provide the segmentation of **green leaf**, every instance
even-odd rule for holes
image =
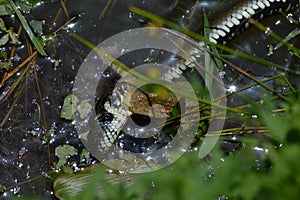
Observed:
[[[88,140],[88,137],[89,131],[87,131],[81,135],[81,139]]]
[[[0,29],[4,31],[7,31],[5,24],[2,18],[0,18]]]
[[[282,142],[284,141],[289,128],[289,124],[287,120],[281,116],[271,115],[273,114],[266,111],[261,111],[260,116],[261,116],[263,121],[268,128],[271,134],[273,135]]]
[[[59,67],[60,63],[60,61],[59,60],[55,60],[54,65],[55,68]]]
[[[21,43],[17,38],[15,33],[10,29],[8,32],[8,33],[10,37],[12,45],[13,44],[21,44]]]
[[[32,42],[39,53],[44,56],[48,56],[47,55],[40,43],[35,36],[30,28],[30,27],[24,17],[18,9],[15,3],[11,0],[7,0],[10,4],[12,8],[18,17],[22,25],[29,37]]]
[[[73,146],[69,145],[65,145],[57,147],[56,147],[55,151],[55,155],[59,158],[59,160],[56,166],[59,168],[63,166],[67,163],[67,159],[71,156],[75,155],[77,152],[77,148],[76,150]]]
[[[5,59],[7,59],[7,52],[6,51],[2,51],[1,53],[0,51],[0,58]]]
[[[4,191],[5,189],[6,191],[6,186],[5,185],[1,185],[0,183],[0,193]]]
[[[77,102],[78,98],[75,95],[71,94],[65,97],[61,113],[61,118],[63,118],[69,120],[73,120],[74,118],[74,114],[77,108]]]
[[[181,114],[180,105],[178,102],[172,110],[171,113],[173,117],[178,116]]]
[[[87,117],[88,113],[91,111],[92,107],[92,105],[90,104],[88,100],[85,100],[81,101],[78,107],[78,112],[80,113],[80,117],[83,119]]]
[[[88,163],[90,163],[90,155],[87,149],[84,148],[81,153],[80,156],[80,163],[81,165],[84,160]]]
[[[43,32],[42,25],[42,21],[33,20],[31,21],[30,22],[30,26],[33,28],[34,32],[39,33],[37,34],[42,34]]]
[[[11,64],[10,62],[0,62],[0,69],[5,68]]]
[[[28,4],[28,2],[26,1],[16,1],[17,6],[21,9],[20,10],[26,13],[30,12],[32,9],[32,5]]]
[[[56,128],[55,124],[54,126],[53,124],[50,129],[46,132],[44,133],[42,137],[42,141],[45,143],[48,143],[53,135],[54,135]],[[33,136],[36,136],[34,135],[35,133],[33,132]]]
[[[91,178],[91,174],[83,174],[81,171],[79,174],[63,175],[54,180],[53,189],[56,197],[62,200],[77,199],[76,197],[86,188]]]
[[[2,46],[6,44],[8,42],[9,38],[9,34],[7,34],[3,35],[0,39],[0,46]]]
[[[8,15],[8,13],[5,6],[0,6],[0,16],[4,16]]]

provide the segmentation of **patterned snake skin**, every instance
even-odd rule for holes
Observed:
[[[211,32],[209,36],[211,42],[225,44],[237,34],[245,29],[249,27],[248,19],[251,18],[257,20],[261,20],[280,11],[284,12],[295,11],[299,8],[299,0],[246,0],[248,1],[243,1],[227,14],[218,21],[218,23],[211,25]],[[101,127],[104,134],[98,143],[98,150],[103,153],[105,153],[113,147],[120,134],[120,131],[123,127],[131,113],[127,111],[129,109],[124,109],[123,105],[128,105],[132,102],[124,96],[124,92],[136,89],[130,84],[119,84],[119,88],[115,88],[115,92],[110,96],[109,100],[104,100],[100,101],[101,109],[103,112],[99,120],[100,127]],[[193,68],[194,66],[193,61],[197,59],[192,55],[197,55],[197,49],[192,52],[190,52],[191,58],[187,60],[176,63],[165,75],[163,79],[167,81],[172,81],[172,79],[181,75],[188,68]],[[112,67],[117,78],[122,76],[117,68]],[[177,102],[168,102],[170,107],[174,107]],[[139,93],[134,95],[139,96]]]

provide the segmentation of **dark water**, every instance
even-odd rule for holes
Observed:
[[[71,122],[60,118],[60,112],[64,97],[71,93],[73,83],[77,70],[90,50],[74,39],[69,33],[74,32],[96,45],[105,39],[120,32],[137,27],[142,27],[147,24],[147,20],[128,11],[128,6],[135,6],[152,12],[193,30],[198,30],[201,25],[201,14],[204,7],[212,20],[222,11],[226,11],[238,1],[224,4],[221,0],[209,1],[201,1],[197,4],[192,1],[179,1],[163,0],[147,1],[128,0],[119,1],[113,0],[102,17],[101,13],[107,4],[107,1],[92,1],[66,1],[65,3],[71,18],[75,17],[68,29],[62,29],[57,32],[53,40],[49,41],[46,48],[49,58],[37,57],[37,67],[39,84],[45,112],[46,126],[43,120],[43,115],[41,111],[41,104],[37,90],[34,74],[32,68],[25,76],[15,91],[14,95],[1,99],[0,104],[1,111],[0,116],[1,123],[13,105],[13,109],[6,121],[0,129],[0,185],[5,185],[8,189],[0,199],[6,199],[14,193],[20,195],[26,194],[37,195],[46,199],[52,199],[51,185],[48,179],[41,175],[47,172],[52,163],[56,161],[54,154],[54,148],[62,144],[70,144],[81,150],[82,146]],[[295,70],[299,60],[293,56],[284,48],[277,50],[271,56],[267,56],[269,44],[275,44],[274,40],[256,28],[250,28],[230,42],[229,46],[271,61],[286,68]],[[61,6],[59,2],[48,2],[37,6],[32,13],[28,14],[27,19],[44,20],[44,33],[51,34],[69,20],[62,12],[54,27],[52,23]],[[276,75],[279,71],[236,57],[232,62],[260,80]],[[280,15],[276,15],[261,22],[283,37],[297,26]],[[233,95],[228,98],[228,104],[232,106],[243,105],[249,98],[257,100],[266,92],[259,87],[253,87],[238,95]],[[224,80],[226,85],[240,87],[247,85],[252,82],[248,79],[241,77],[235,72],[226,67]],[[232,151],[240,146],[231,136],[221,145],[224,151]],[[41,138],[52,126],[54,130],[49,148],[47,144],[43,143]],[[281,92],[286,92],[289,88],[282,87],[272,80],[268,85]],[[229,120],[225,127],[240,127],[245,121]],[[19,48],[16,54],[23,59],[28,55],[26,48]],[[297,76],[288,75],[294,85],[298,84],[299,80]],[[296,47],[300,45],[299,38],[291,41]],[[18,92],[21,92],[18,101],[14,104]],[[54,60],[59,61],[59,66],[54,66]],[[14,77],[7,83],[10,84],[18,77]],[[25,44],[24,35],[21,40]],[[78,157],[73,159],[78,162]]]

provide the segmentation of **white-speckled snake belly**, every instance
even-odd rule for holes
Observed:
[[[284,12],[297,10],[299,7],[299,0],[245,0],[224,16],[215,24],[211,24],[211,32],[209,38],[212,42],[224,44],[237,34],[249,26],[248,19],[251,18],[257,20],[261,20],[280,11]],[[97,108],[100,115],[99,119],[98,119],[100,126],[105,133],[98,143],[98,150],[104,153],[108,151],[116,142],[120,136],[120,131],[126,122],[126,118],[131,114],[126,111],[122,108],[123,104],[128,103],[124,96],[122,91],[131,90],[134,89],[129,82],[128,84],[122,84],[120,88],[115,90],[116,92],[107,96],[101,97],[98,101]],[[131,136],[127,136],[126,143],[127,141],[127,150],[128,150],[138,153],[142,153],[147,152],[144,147],[146,146],[151,147],[151,143],[154,143],[155,139],[154,137],[147,140],[140,140]],[[164,80],[172,81],[172,77],[176,76],[176,73],[180,74],[188,68],[192,68],[193,64],[188,59],[174,66],[166,76]],[[172,139],[169,133],[167,134],[163,134],[160,139],[161,143],[157,143],[155,148],[159,148]],[[117,69],[112,68],[106,72],[110,73],[110,77],[114,77],[117,81],[121,75]],[[170,109],[176,105],[176,101],[172,102],[172,97],[167,103]],[[143,111],[138,116],[143,120],[147,120],[147,118],[143,119]],[[110,84],[105,87],[113,87],[114,84]],[[141,143],[135,148],[133,144]],[[148,101],[142,99],[138,101]],[[125,140],[123,137],[119,140]]]

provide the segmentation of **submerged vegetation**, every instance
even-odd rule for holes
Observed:
[[[95,47],[86,37],[78,35],[68,29],[68,23],[74,21],[70,16],[64,1],[59,1],[61,8],[56,17],[64,13],[67,22],[48,35],[43,34],[44,22],[36,20],[28,21],[25,16],[41,1],[19,0],[15,2],[11,0],[0,0],[0,27],[1,33],[0,37],[1,54],[0,72],[1,76],[0,89],[9,88],[0,94],[0,106],[3,99],[13,98],[13,102],[9,106],[8,111],[0,121],[0,131],[6,123],[14,118],[11,114],[14,108],[20,101],[21,92],[18,85],[26,78],[31,70],[35,78],[38,101],[34,102],[37,109],[42,128],[30,131],[31,137],[40,139],[47,152],[47,170],[41,170],[40,175],[36,177],[30,177],[24,182],[18,182],[14,185],[8,185],[0,178],[0,195],[6,196],[8,191],[18,194],[15,189],[34,180],[46,177],[55,196],[60,199],[122,199],[126,200],[137,199],[196,199],[297,199],[300,195],[300,169],[298,159],[300,152],[300,91],[297,85],[300,81],[290,82],[290,73],[299,80],[299,66],[287,69],[263,58],[254,56],[219,44],[212,43],[207,38],[186,29],[168,20],[136,7],[130,7],[129,10],[136,15],[141,15],[152,22],[181,32],[197,40],[205,42],[210,48],[206,53],[214,58],[220,72],[226,67],[240,76],[246,77],[249,83],[237,89],[226,85],[228,92],[226,98],[236,95],[242,98],[245,91],[255,88],[260,90],[261,98],[253,100],[247,97],[243,105],[233,106],[229,105],[226,109],[227,113],[226,120],[238,122],[239,126],[229,126],[217,132],[210,133],[211,136],[217,135],[222,137],[211,153],[204,158],[199,158],[198,151],[200,146],[194,145],[177,161],[168,167],[154,172],[143,174],[127,174],[120,171],[113,170],[96,161],[81,144],[77,147],[68,141],[52,147],[58,133],[56,123],[48,124],[46,110],[43,104],[50,104],[40,91],[38,68],[36,64],[38,58],[47,56],[45,47],[52,42],[50,38],[55,37],[58,32],[66,28],[69,37],[91,49]],[[61,106],[56,114],[60,118],[71,125],[77,108],[83,119],[92,108],[90,102],[83,102],[79,105],[75,104],[77,96],[70,94],[60,101]],[[283,72],[260,80],[254,75],[236,65],[231,62],[233,55],[265,66]],[[299,49],[288,42],[297,36],[297,29],[293,30],[290,35],[285,38],[279,37],[275,32],[267,31],[266,27],[255,21],[251,21],[253,25],[266,32],[268,37],[276,39],[279,43],[272,51],[284,46],[290,54],[299,57]],[[199,99],[205,115],[199,125],[199,133],[195,133],[200,144],[204,133],[207,129],[205,121],[211,116],[208,108],[212,105],[207,99]],[[25,45],[29,55],[18,63],[13,59],[17,45]],[[18,21],[20,27],[18,32],[7,26],[6,21]],[[101,19],[116,2],[109,0],[101,13]],[[61,68],[59,58],[54,58],[53,68]],[[277,87],[284,88],[283,92],[273,87],[275,82]],[[171,112],[175,117],[179,114],[176,109]],[[23,39],[19,39],[24,28]],[[4,148],[0,147],[0,152],[6,152]],[[18,155],[23,155],[20,150]],[[210,70],[208,65],[205,69]]]
[[[97,171],[83,179],[84,174],[68,175],[62,176],[58,178],[54,189],[62,199],[93,199],[101,195],[102,199],[162,199],[250,199],[296,199],[299,195],[300,180],[299,177],[299,165],[297,157],[300,152],[300,128],[298,122],[300,114],[299,97],[293,99],[293,104],[284,104],[284,113],[271,114],[277,106],[272,102],[266,99],[263,105],[255,106],[253,112],[259,115],[260,119],[265,122],[266,129],[272,133],[272,137],[276,138],[280,145],[274,145],[270,141],[258,142],[255,138],[247,137],[242,137],[243,147],[236,152],[224,157],[224,153],[215,148],[207,160],[200,160],[197,156],[196,152],[187,153],[170,167],[149,174],[137,175],[133,177],[125,177],[125,179],[131,182],[130,186],[124,186],[126,182],[121,180],[122,176],[119,177],[121,184],[112,184],[103,177],[107,177],[111,181],[113,177],[109,177],[108,172],[103,170]],[[84,189],[83,191],[75,191],[76,185]],[[256,153],[253,148],[260,148]],[[290,124],[291,119],[296,123]],[[87,184],[89,179],[90,184]]]

